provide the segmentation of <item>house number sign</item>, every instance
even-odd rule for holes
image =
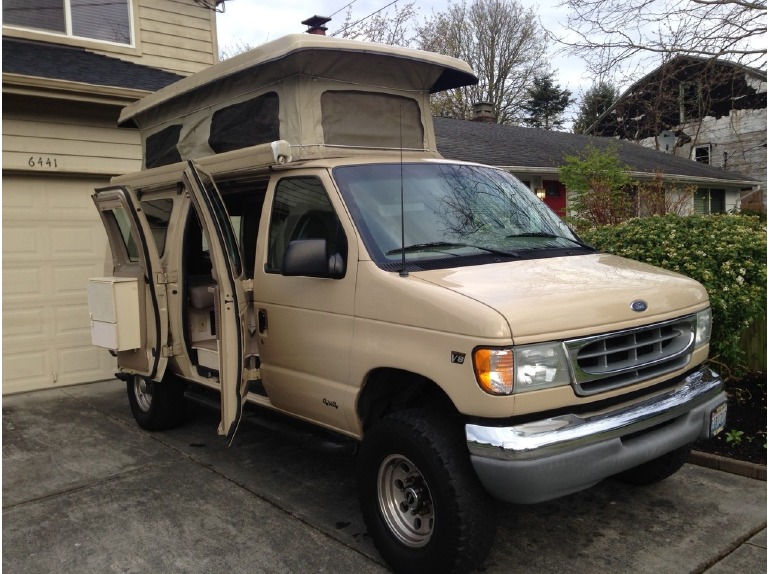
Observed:
[[[44,157],[40,156],[29,156],[28,163],[29,167],[34,168],[57,168],[58,166],[57,158],[52,156],[48,156]]]

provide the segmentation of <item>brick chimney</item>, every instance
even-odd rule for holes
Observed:
[[[489,123],[496,123],[496,118],[494,112],[494,105],[489,102],[481,101],[473,104],[473,121]]]
[[[309,28],[306,31],[306,33],[317,35],[325,36],[328,29],[324,24],[325,24],[331,20],[331,18],[322,16],[315,15],[301,22],[301,24],[305,25]]]

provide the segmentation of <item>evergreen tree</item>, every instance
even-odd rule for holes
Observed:
[[[535,76],[532,86],[528,91],[528,98],[521,107],[528,115],[523,118],[524,123],[532,127],[548,130],[557,130],[561,128],[565,121],[563,117],[566,109],[572,102],[570,90],[562,89],[560,85],[554,82],[554,72]]]
[[[592,85],[583,96],[573,128],[574,133],[585,133],[593,124],[619,97],[619,92],[617,88],[611,84],[602,81]]]

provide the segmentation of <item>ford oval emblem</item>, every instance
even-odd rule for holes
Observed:
[[[631,307],[634,312],[638,312],[640,313],[646,311],[648,308],[648,304],[643,300],[636,300],[632,302]]]

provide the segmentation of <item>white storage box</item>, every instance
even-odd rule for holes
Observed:
[[[117,351],[130,350],[140,348],[141,344],[139,293],[138,283],[135,278],[103,277],[89,279],[87,285],[89,313],[91,321],[92,344]]]

